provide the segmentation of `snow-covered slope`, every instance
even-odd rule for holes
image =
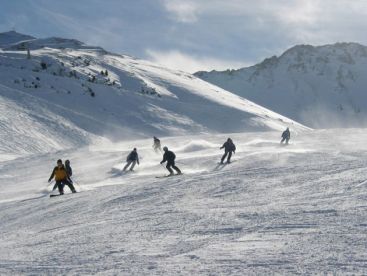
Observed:
[[[338,44],[315,47],[307,45],[296,46],[288,50],[279,57],[274,56],[252,67],[235,70],[204,72],[197,72],[196,76],[237,94],[288,117],[312,127],[318,127],[327,128],[339,126],[343,127],[360,126],[367,126],[367,95],[366,91],[367,83],[367,47],[354,43],[336,43]]]
[[[366,213],[367,185],[365,180],[367,153],[365,142],[367,135],[365,130],[349,130],[348,139],[339,131],[313,131],[280,115],[188,74],[163,68],[149,62],[110,53],[74,40],[54,38],[40,40],[13,33],[0,35],[4,42],[0,52],[0,275],[245,275],[341,273],[367,274],[366,235]],[[67,187],[65,196],[49,198],[53,183],[46,182],[58,158],[71,160],[74,182],[79,193],[71,194]],[[159,163],[162,156],[153,152],[151,135],[158,135],[164,144],[177,154],[177,164],[185,175],[169,178],[155,178],[168,173]],[[222,153],[219,148],[230,135],[238,147],[232,165],[217,164]],[[121,174],[121,169],[128,153],[137,146],[141,162],[134,173]],[[280,132],[287,126],[291,126],[292,140],[288,147],[279,147]],[[28,59],[26,48],[31,48]]]
[[[98,47],[90,47],[76,40],[56,38],[36,39],[12,32],[0,34],[0,45],[4,45],[0,51],[0,105],[3,110],[0,119],[2,140],[0,152],[9,153],[11,147],[14,152],[48,152],[51,148],[58,149],[89,144],[98,137],[113,139],[148,137],[152,135],[179,135],[191,133],[211,133],[282,129],[289,125],[296,131],[306,128],[280,115],[186,73],[165,69],[149,62],[126,56],[109,53]],[[30,57],[26,52],[30,48]]]
[[[313,131],[312,135],[295,135],[289,147],[279,147],[279,132],[262,132],[231,135],[238,148],[231,165],[223,166],[218,165],[221,154],[219,147],[228,136],[222,135],[208,135],[162,139],[163,144],[173,149],[177,155],[177,164],[184,172],[184,176],[161,179],[154,178],[167,172],[158,164],[162,157],[153,153],[150,139],[114,144],[103,144],[86,150],[68,151],[0,163],[0,275],[225,275],[367,275],[366,237],[367,233],[367,165],[366,130],[349,130],[348,140],[338,130],[330,131]],[[47,179],[57,157],[71,158],[78,194],[71,194],[67,187],[64,197],[49,198],[47,194]],[[134,173],[122,175],[118,171],[128,152],[136,144],[141,157],[141,164]]]

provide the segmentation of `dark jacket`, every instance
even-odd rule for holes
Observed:
[[[68,176],[71,177],[72,175],[72,169],[70,165],[65,165],[65,168]]]
[[[176,155],[171,151],[166,151],[163,156],[163,159],[161,163],[163,163],[167,161],[169,163],[174,162],[174,161],[176,157]]]
[[[130,153],[127,158],[127,161],[135,161],[139,162],[139,159],[137,151],[134,151],[130,152]]]
[[[224,147],[225,151],[230,152],[235,152],[236,150],[236,148],[233,142],[227,141],[226,141],[221,148],[222,150]]]
[[[289,130],[285,130],[282,134],[282,138],[286,139],[290,139],[290,131]]]

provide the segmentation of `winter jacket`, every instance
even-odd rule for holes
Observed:
[[[289,130],[285,130],[282,134],[282,138],[286,139],[290,139],[290,131]]]
[[[163,161],[162,159],[161,163],[167,162],[165,161],[169,162],[169,163],[174,161],[176,157],[176,155],[171,151],[166,151],[163,156]]]
[[[236,150],[236,148],[234,144],[233,143],[233,142],[226,141],[221,148],[222,149],[224,148],[226,152],[235,152]]]
[[[128,161],[135,161],[139,162],[139,160],[138,153],[135,151],[133,151],[128,155],[127,160]]]
[[[49,179],[50,182],[54,176],[56,181],[66,180],[68,176],[67,172],[63,164],[62,167],[60,167],[56,166],[53,170],[51,175]]]
[[[70,165],[68,166],[69,165],[65,165],[65,168],[68,176],[71,177],[72,175],[72,169]]]

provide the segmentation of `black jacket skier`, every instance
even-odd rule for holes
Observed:
[[[176,166],[175,165],[175,161],[176,155],[171,151],[169,151],[167,147],[164,147],[163,149],[165,153],[164,152],[163,159],[160,163],[160,164],[164,164],[162,163],[167,162],[166,167],[167,169],[170,173],[170,175],[174,175],[172,168],[176,171],[178,175],[182,174],[181,170]]]
[[[236,150],[236,147],[233,142],[231,138],[228,138],[227,140],[220,149],[225,149],[225,152],[221,159],[221,163],[222,165],[224,161],[228,154],[227,163],[229,163],[232,161],[230,160],[233,152],[234,154]]]
[[[72,183],[73,183],[72,179],[71,178],[73,173],[72,169],[70,165],[70,161],[68,160],[66,160],[65,163],[65,167],[68,177],[69,182]]]
[[[140,164],[139,159],[138,153],[136,148],[134,148],[127,157],[126,161],[127,163],[123,169],[123,171],[126,171],[131,164],[130,171],[134,171],[133,170],[137,162],[138,166]]]
[[[288,145],[290,138],[290,131],[288,127],[282,134],[282,139],[280,143],[281,143],[282,145],[285,140],[287,145]]]

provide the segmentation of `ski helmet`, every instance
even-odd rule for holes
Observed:
[[[67,160],[66,159],[65,164],[70,164],[70,162],[71,161]]]
[[[166,146],[164,146],[163,149],[164,151],[168,151],[168,147]]]

